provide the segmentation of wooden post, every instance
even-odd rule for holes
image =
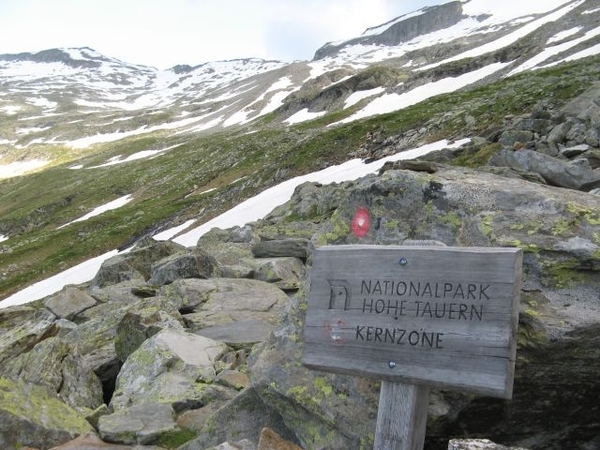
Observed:
[[[424,449],[429,397],[429,387],[425,386],[383,381],[381,387],[374,445],[374,450],[420,450]]]
[[[382,381],[381,386],[374,444],[374,450],[420,450],[424,449],[429,399],[429,386],[407,384],[395,382]],[[425,246],[445,246],[445,244],[435,241],[413,241],[404,245]],[[390,361],[389,365],[396,365],[396,361]]]

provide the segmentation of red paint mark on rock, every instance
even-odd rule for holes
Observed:
[[[367,235],[370,229],[371,224],[371,220],[369,210],[365,207],[361,207],[357,212],[353,218],[351,227],[353,232],[357,237],[361,238]]]
[[[339,319],[333,323],[327,322],[324,323],[324,327],[328,336],[331,338],[333,345],[340,346],[344,344],[344,340],[342,335],[344,327],[346,326],[345,322],[341,319]]]

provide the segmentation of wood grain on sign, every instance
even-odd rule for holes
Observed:
[[[314,252],[308,308],[305,327],[303,363],[312,369],[350,374],[384,380],[463,390],[504,398],[511,398],[514,372],[522,250],[513,248],[478,248],[350,245],[321,247]]]

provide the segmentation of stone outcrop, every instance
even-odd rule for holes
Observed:
[[[366,45],[389,45],[393,46],[410,40],[418,36],[433,32],[453,25],[460,21],[463,17],[462,7],[460,2],[455,1],[429,8],[422,14],[399,21],[380,34],[370,35],[353,39],[340,44],[329,43],[317,50],[313,60],[318,60],[335,54],[346,46],[359,44]]]
[[[74,409],[68,406],[45,388],[36,384],[18,381],[0,377],[0,448],[8,450],[15,450],[25,446],[49,448],[67,441],[92,430],[91,425]]]
[[[127,358],[117,377],[115,391],[109,406],[116,411],[135,405],[155,403],[166,403],[178,411],[197,408],[207,403],[206,397],[218,395],[218,387],[213,386],[217,372],[215,365],[227,350],[226,344],[181,330],[166,329],[161,331],[147,340]]]

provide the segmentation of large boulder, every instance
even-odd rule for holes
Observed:
[[[73,407],[86,408],[95,408],[103,404],[103,394],[101,381],[92,370],[86,369],[72,344],[58,337],[51,337],[39,343],[31,350],[5,362],[0,367],[0,374],[14,380],[20,380],[46,386],[58,396],[63,401]]]
[[[304,238],[289,238],[287,239],[283,239],[267,240],[258,242],[252,247],[252,251],[255,257],[260,258],[287,257],[307,258],[308,254],[308,250],[307,249],[309,240]]]
[[[78,316],[81,313],[97,304],[97,301],[87,293],[73,286],[67,286],[57,294],[54,295],[45,300],[45,307],[58,317],[63,319],[72,320]]]
[[[177,412],[202,407],[211,397],[217,397],[226,390],[212,384],[217,374],[216,362],[229,350],[225,344],[180,330],[165,329],[146,340],[142,345],[127,358],[116,380],[116,387],[110,406],[116,411],[135,405],[147,403],[165,403],[171,405]]]
[[[170,405],[162,403],[147,403],[140,405],[136,405],[119,410],[112,414],[100,417],[98,428],[100,436],[104,441],[122,444],[155,444],[159,442],[162,437],[177,430],[177,426],[175,420],[175,413]]]
[[[267,258],[255,259],[255,269],[253,273],[253,278],[259,280],[275,284],[276,286],[285,291],[292,291],[298,289],[306,273],[304,264],[299,257],[271,257]]]
[[[4,450],[17,450],[27,446],[45,449],[67,442],[82,434],[93,431],[91,425],[76,411],[61,401],[44,387],[35,384],[18,381],[14,381],[0,377],[0,447]]]
[[[215,278],[206,280],[198,279],[179,280],[163,289],[163,295],[176,303],[181,303],[183,317],[190,330],[198,334],[218,339],[224,342],[240,344],[245,342],[251,344],[262,341],[279,321],[288,303],[288,297],[282,290],[267,282],[250,279]]]
[[[203,450],[216,446],[225,441],[232,441],[244,439],[254,443],[259,441],[262,428],[267,427],[276,430],[278,434],[292,440],[296,440],[293,433],[286,427],[277,411],[266,404],[253,389],[246,389],[232,401],[218,410],[206,422],[200,429],[198,433],[198,438],[182,446],[179,450]]]
[[[158,306],[155,302],[141,301],[138,307],[134,308],[126,313],[117,326],[116,335],[114,341],[116,354],[120,361],[124,362],[130,354],[134,352],[142,343],[163,329],[170,329],[183,330],[183,320],[177,311],[172,311],[170,314]]]
[[[158,261],[151,266],[151,277],[149,281],[150,284],[159,286],[169,284],[178,279],[189,278],[209,278],[221,274],[218,269],[216,260],[209,255],[199,249],[194,251],[178,253],[169,256]]]
[[[519,170],[537,173],[550,185],[585,191],[589,191],[600,186],[600,172],[595,171],[578,164],[574,164],[531,150],[522,149],[517,151],[506,150],[502,150],[492,157],[489,163],[490,165],[510,167]]]
[[[31,349],[38,343],[51,336],[56,335],[59,331],[56,321],[57,317],[48,310],[31,305],[25,306],[16,306],[0,309],[0,366],[5,361],[13,358]]]
[[[164,450],[164,447],[152,446],[138,446],[140,445],[133,446],[103,442],[95,433],[87,433],[80,436],[73,440],[59,446],[53,448],[50,450]]]
[[[433,390],[429,410],[427,449],[446,449],[449,436],[483,435],[503,444],[538,449],[587,448],[600,432],[600,405],[596,401],[600,387],[597,376],[600,370],[597,339],[600,320],[600,196],[464,169],[439,166],[434,174],[391,169],[378,176],[370,176],[338,187],[345,193],[338,208],[313,239],[313,245],[370,244],[399,244],[407,240],[435,240],[451,246],[518,247],[524,250],[518,347],[514,390],[511,402],[468,394]],[[309,370],[300,364],[306,290],[302,290],[282,325],[250,360],[250,373],[254,388],[266,404],[276,410],[304,448],[358,448],[371,445],[378,400],[376,382],[349,376],[331,375]],[[371,226],[354,235],[351,224],[358,211],[368,214]],[[278,218],[272,217],[269,226]]]
[[[185,251],[185,247],[179,244],[169,241],[155,241],[151,238],[145,238],[136,244],[130,251],[116,255],[103,262],[100,268],[91,282],[91,287],[104,287],[112,284],[116,284],[126,281],[136,281],[143,282],[149,279],[152,275],[151,270],[153,264],[162,259],[179,252]]]

